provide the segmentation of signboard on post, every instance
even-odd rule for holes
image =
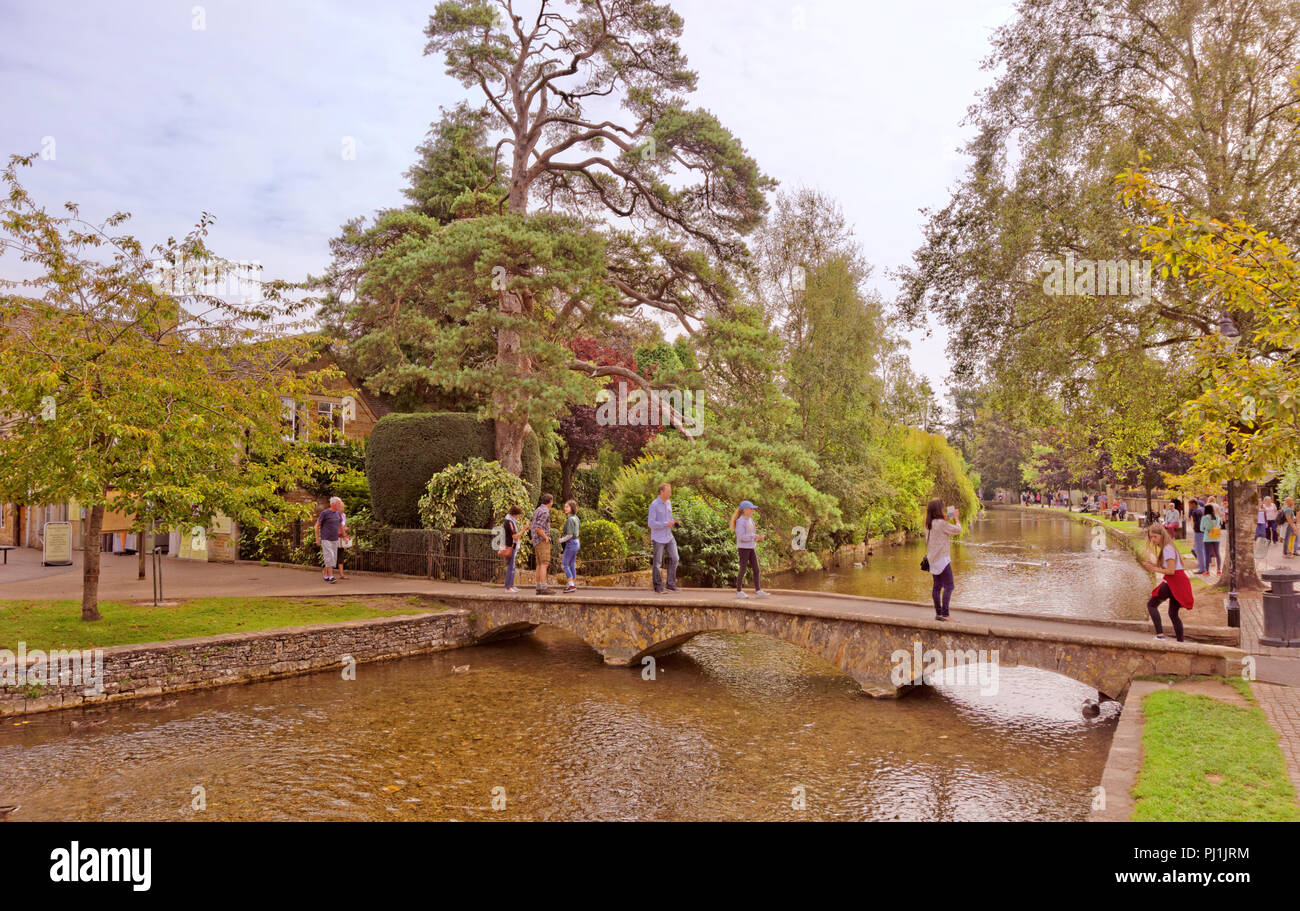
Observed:
[[[50,522],[45,524],[43,532],[43,566],[63,566],[72,565],[72,546],[71,523],[67,522]]]

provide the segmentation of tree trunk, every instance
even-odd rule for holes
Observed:
[[[101,619],[98,607],[98,588],[100,572],[100,537],[104,512],[104,507],[101,503],[88,509],[84,539],[82,617],[83,621],[97,621]]]
[[[528,425],[511,422],[498,418],[495,423],[497,459],[504,469],[517,476],[522,476],[522,460],[523,446],[528,430]]]
[[[1146,498],[1146,509],[1148,520],[1153,512],[1152,489],[1151,485],[1145,486]]]
[[[572,493],[573,480],[576,468],[576,460],[571,459],[567,451],[560,460],[561,476],[561,487],[560,502],[563,503],[573,498]]]
[[[1254,545],[1257,510],[1258,486],[1253,482],[1238,481],[1235,485],[1235,495],[1230,507],[1230,514],[1235,525],[1235,531],[1229,543],[1230,553],[1227,559],[1235,561],[1237,591],[1260,591],[1263,586],[1257,575],[1258,570],[1254,557]],[[1220,587],[1230,585],[1231,577],[1225,574]]]
[[[138,576],[138,580],[145,580],[146,574],[145,541],[148,536],[147,530],[143,529],[137,533]]]

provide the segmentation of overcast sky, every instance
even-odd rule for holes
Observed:
[[[444,74],[441,59],[423,56],[423,29],[436,3],[403,0],[210,0],[204,3],[131,0],[105,2],[0,0],[0,155],[45,151],[48,157],[23,179],[48,207],[72,199],[95,221],[120,208],[133,213],[133,233],[150,243],[185,233],[205,210],[218,218],[210,243],[227,259],[261,261],[268,277],[299,278],[327,263],[327,241],[348,218],[401,203],[402,176],[439,109],[465,97],[465,90]],[[788,188],[811,185],[839,199],[876,271],[875,284],[887,299],[896,291],[886,272],[906,263],[921,238],[922,208],[942,206],[965,164],[957,150],[969,133],[961,120],[990,75],[980,69],[992,30],[1012,17],[1012,3],[989,0],[917,0],[909,3],[814,0],[671,0],[686,22],[682,45],[700,80],[693,102],[712,111],[743,141],[762,169]],[[913,365],[939,387],[945,375],[942,328],[934,326],[932,338],[913,332]],[[355,160],[343,156],[347,141],[355,143]]]

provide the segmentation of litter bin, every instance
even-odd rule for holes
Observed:
[[[1284,569],[1265,571],[1260,577],[1271,586],[1263,595],[1264,631],[1260,639],[1261,645],[1273,647],[1300,648],[1300,592],[1295,591],[1295,585],[1300,582],[1300,572]]]

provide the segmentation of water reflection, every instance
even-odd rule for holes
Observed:
[[[331,673],[184,695],[154,712],[127,704],[94,712],[45,715],[0,730],[0,802],[22,804],[21,819],[400,820],[828,819],[851,820],[1081,819],[1086,816],[1113,728],[1113,715],[1085,721],[1077,708],[1092,692],[1080,684],[1033,669],[1003,669],[997,694],[941,683],[894,701],[871,700],[835,667],[793,646],[758,636],[706,635],[659,661],[656,681],[643,680],[639,669],[610,669],[584,644],[566,633],[544,629],[527,639],[361,667],[355,682]],[[205,789],[207,810],[192,809],[196,785]],[[494,787],[504,789],[505,809],[493,810]],[[792,806],[802,792],[807,809]]]
[[[993,510],[984,514],[951,548],[957,585],[951,605],[1022,612],[1115,619],[1146,619],[1145,602],[1153,583],[1126,548],[1090,527],[1049,512]],[[919,541],[902,546],[878,548],[863,566],[820,573],[781,576],[772,582],[773,587],[821,590],[894,599],[930,602],[931,578],[919,569],[925,542]]]

